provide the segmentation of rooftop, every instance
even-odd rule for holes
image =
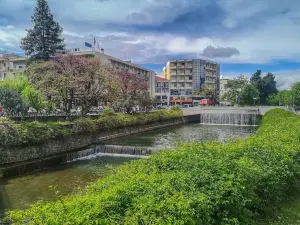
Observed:
[[[155,80],[158,81],[162,81],[169,82],[169,80],[159,76],[155,76]]]
[[[74,53],[78,55],[94,55],[101,54],[110,59],[111,60],[112,60],[125,64],[129,66],[132,66],[140,69],[145,70],[149,72],[155,72],[151,70],[143,67],[134,63],[130,62],[132,61],[127,61],[119,59],[109,55],[103,53],[103,52],[92,50],[85,50],[81,51],[72,52],[74,55]]]

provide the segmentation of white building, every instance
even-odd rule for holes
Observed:
[[[27,58],[25,57],[19,56],[12,54],[0,54],[0,81],[5,79],[7,78],[11,78],[15,77],[18,73],[23,72],[25,71],[26,67],[26,62]]]
[[[153,98],[155,97],[155,72],[139,65],[135,64],[130,61],[126,61],[104,54],[104,49],[101,49],[101,51],[80,51],[80,49],[76,49],[76,51],[72,51],[71,53],[73,54],[85,56],[90,57],[95,57],[100,59],[102,63],[108,65],[113,68],[118,70],[119,69],[124,69],[136,74],[142,78],[143,78],[147,80],[148,88],[150,96]]]
[[[162,105],[169,106],[170,104],[170,81],[167,79],[157,76],[155,76],[155,101],[156,105]]]

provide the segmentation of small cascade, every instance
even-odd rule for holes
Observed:
[[[252,125],[253,126],[258,125],[257,114],[241,113],[202,113],[200,116],[200,123],[202,124],[206,124],[225,125],[233,125],[248,126]]]
[[[129,156],[146,156],[151,154],[151,153],[156,150],[154,148],[137,146],[131,146],[111,145],[97,145],[90,148],[83,150],[75,152],[70,153],[66,155],[65,160],[67,162],[75,161],[75,160],[88,158],[89,157],[98,156],[109,155],[113,156],[114,155],[120,156],[124,155]]]

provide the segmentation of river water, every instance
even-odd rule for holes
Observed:
[[[101,156],[103,157],[91,157],[66,163],[49,168],[41,172],[36,172],[18,177],[0,181],[0,215],[4,210],[19,209],[25,209],[38,200],[53,201],[57,199],[61,196],[65,196],[84,189],[89,183],[97,179],[100,179],[106,175],[108,171],[108,165],[113,166],[119,166],[131,160],[139,160],[134,158]],[[257,127],[237,126],[220,126],[202,125],[195,123],[190,123],[147,132],[122,138],[120,138],[104,142],[106,144],[133,146],[142,146],[153,147],[157,149],[164,149],[193,139],[202,141],[207,140],[219,140],[232,137],[245,137],[256,132]]]

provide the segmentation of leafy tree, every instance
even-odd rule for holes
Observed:
[[[116,100],[113,105],[114,108],[120,110],[125,109],[127,113],[129,113],[133,111],[135,106],[141,106],[141,107],[145,106],[145,102],[149,101],[148,102],[147,105],[151,104],[150,99],[150,98],[147,86],[147,81],[141,78],[136,74],[135,73],[131,73],[125,70],[119,70],[114,72],[114,80],[118,87],[117,89],[118,91],[116,94]]]
[[[252,76],[250,80],[256,87],[259,90],[260,94],[260,104],[262,104],[263,105],[268,103],[268,99],[269,99],[275,94],[277,94],[278,90],[277,91],[275,77],[272,73],[268,73],[266,76],[262,77],[261,76],[261,70],[257,70]]]
[[[274,94],[277,94],[278,90],[277,91],[275,77],[272,73],[268,73],[267,75],[263,77],[259,83],[257,88],[259,89],[260,93],[260,101],[262,105],[266,104],[268,97]]]
[[[20,103],[21,107],[21,112],[24,116],[26,114],[29,107],[32,107],[38,110],[42,109],[42,106],[43,96],[35,89],[33,87],[29,82],[27,78],[24,74],[23,74],[11,79],[7,79],[0,83],[0,101],[3,105],[3,106],[11,111],[16,109],[17,104]]]
[[[290,106],[292,103],[292,91],[290,90],[284,90],[282,91],[278,91],[278,93],[276,94],[271,95],[267,100],[267,105],[271,105],[276,106],[281,105],[286,106]]]
[[[13,89],[6,85],[1,85],[0,88],[0,101],[2,105],[4,108],[9,110],[10,111],[15,110],[16,106],[21,100],[19,93],[14,89]]]
[[[105,101],[110,91],[110,71],[101,65],[100,61],[98,59],[94,59],[72,55],[59,55],[50,61],[34,63],[29,68],[29,77],[38,89],[45,92],[45,94],[51,96],[51,101],[55,102],[59,105],[61,102],[66,113],[69,113],[74,104],[81,106],[83,115],[93,106],[97,106],[98,103]]]
[[[35,59],[40,59],[47,60],[52,56],[59,50],[64,50],[64,40],[61,36],[63,30],[58,23],[54,21],[53,16],[48,5],[47,0],[37,0],[37,5],[36,5],[34,14],[32,18],[33,29],[26,30],[28,35],[22,39],[21,43],[21,47],[25,52],[25,54],[31,56]]]
[[[257,70],[252,76],[250,80],[251,82],[256,84],[261,81],[261,70]]]
[[[298,82],[294,84],[291,91],[291,101],[293,106],[297,106],[298,108],[300,105],[300,82]]]
[[[226,87],[228,90],[223,97],[223,99],[225,99],[233,104],[238,104],[240,103],[241,95],[246,86],[249,85],[249,81],[248,80],[245,76],[242,75],[232,80],[229,80],[227,85],[226,86]]]
[[[33,108],[37,111],[39,111],[44,108],[43,99],[44,99],[42,94],[37,90],[31,86],[27,86],[22,92],[21,97],[23,104],[27,105]]]
[[[247,84],[242,90],[240,94],[240,102],[238,102],[242,105],[255,105],[259,100],[259,92],[255,85],[253,84]]]

